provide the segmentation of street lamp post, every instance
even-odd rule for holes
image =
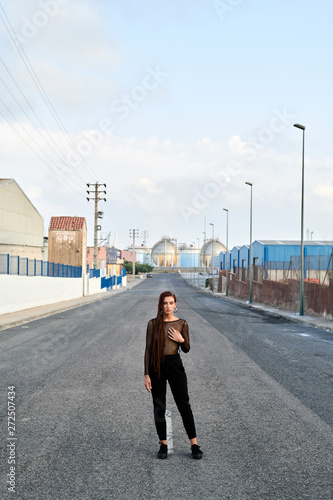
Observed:
[[[206,251],[206,232],[201,233],[204,235],[203,250],[203,262],[202,262],[204,269],[206,265],[205,255]],[[206,273],[206,268],[205,271]]]
[[[252,190],[253,184],[249,182],[245,182],[245,184],[249,185],[251,189],[250,204],[250,249],[249,268],[249,303],[252,303],[252,252]]]
[[[213,223],[209,223],[212,227],[212,243],[211,260],[211,266],[212,284],[212,290],[214,293],[214,284],[213,267],[213,254],[214,236],[214,225]]]
[[[223,210],[226,212],[227,216],[226,234],[226,296],[228,296],[228,259],[228,209],[224,208]]]
[[[193,253],[192,251],[191,254],[191,269],[193,269],[193,284],[195,284],[195,251],[195,242],[192,242]],[[192,281],[192,270],[191,272],[191,283]]]
[[[301,272],[300,281],[300,311],[299,313],[302,317],[304,314],[304,234],[303,236],[304,228],[304,152],[305,130],[305,126],[300,124],[294,124],[294,127],[301,129],[303,131],[302,152],[302,177],[301,200],[301,251],[300,274]]]
[[[199,286],[199,276],[200,260],[200,253],[197,255],[199,255],[198,260],[198,270],[197,268],[198,276],[198,288]],[[198,240],[198,250],[200,250],[200,238],[197,237],[196,239]]]

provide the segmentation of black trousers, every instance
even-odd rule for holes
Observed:
[[[196,437],[196,432],[194,420],[189,400],[186,373],[179,353],[174,355],[168,355],[164,356],[164,360],[161,365],[160,379],[151,366],[149,372],[152,385],[152,393],[154,409],[154,416],[156,429],[160,440],[166,440],[166,422],[165,418],[167,381],[168,381],[176,404],[182,418],[185,429],[190,440]]]

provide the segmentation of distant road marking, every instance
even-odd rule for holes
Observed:
[[[168,450],[168,454],[173,454],[173,438],[172,425],[171,412],[168,410],[166,410],[165,414],[167,430],[167,438]]]

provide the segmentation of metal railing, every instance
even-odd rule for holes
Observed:
[[[65,265],[41,260],[33,259],[17,256],[13,256],[9,254],[0,254],[0,274],[27,276],[38,276],[59,277],[82,278],[82,269],[81,267]]]

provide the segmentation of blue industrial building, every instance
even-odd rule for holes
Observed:
[[[252,245],[252,252],[253,264],[264,267],[269,262],[290,262],[291,258],[300,256],[300,241],[259,240],[255,240]],[[304,258],[312,256],[326,256],[328,259],[331,255],[333,250],[333,241],[304,241]],[[229,269],[231,270],[244,267],[248,269],[250,256],[249,245],[243,245],[242,247],[236,246],[229,252]],[[226,269],[226,252],[221,252],[219,257],[220,269]]]
[[[252,251],[253,259],[253,263],[260,266],[264,266],[265,263],[270,261],[285,262],[289,262],[292,257],[300,256],[300,250],[301,248],[300,241],[274,241],[270,240],[266,241],[260,241],[256,240],[252,245]],[[330,256],[333,248],[333,242],[327,241],[304,241],[304,257],[311,256]]]
[[[240,246],[235,246],[231,251],[229,254],[228,264],[228,268],[232,270],[233,270],[241,266],[239,255]],[[226,255],[224,255],[224,269],[226,269]]]
[[[240,247],[239,252],[239,257],[240,267],[245,268],[247,269],[250,256],[250,246],[248,245],[244,245]]]

